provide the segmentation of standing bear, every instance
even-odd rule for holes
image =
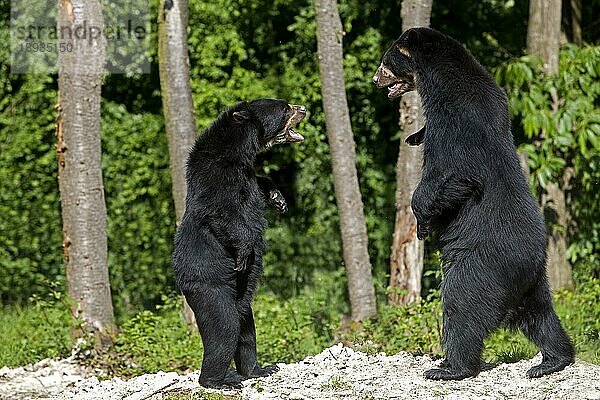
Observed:
[[[489,74],[463,46],[452,38],[428,28],[415,28],[405,31],[385,54],[373,79],[378,88],[388,88],[388,98],[394,99],[411,90],[417,90],[421,97],[426,121],[425,128],[406,139],[412,145],[424,144],[422,178],[413,195],[411,205],[417,221],[417,237],[422,240],[434,229],[437,233],[442,255],[443,282],[442,287],[443,321],[442,343],[446,358],[439,368],[426,371],[425,376],[431,379],[458,380],[479,374],[484,339],[494,330],[503,325],[518,328],[542,350],[542,363],[530,369],[526,375],[533,378],[561,370],[574,361],[574,349],[553,308],[546,273],[546,239],[544,222],[520,168],[512,137],[506,96]]]
[[[204,387],[241,387],[241,379],[266,376],[278,370],[276,366],[259,367],[257,363],[255,326],[251,306],[251,301],[263,269],[262,256],[265,246],[263,235],[266,223],[263,213],[266,197],[281,213],[287,209],[283,195],[267,180],[259,181],[253,171],[257,153],[274,145],[302,141],[303,137],[291,128],[305,117],[305,107],[292,105],[282,100],[260,99],[249,102],[241,102],[222,113],[203,133],[196,141],[188,157],[186,178],[187,184],[186,210],[175,236],[173,259],[173,266],[176,282],[194,313],[203,343],[204,354],[199,382]],[[229,367],[234,360],[238,372]]]

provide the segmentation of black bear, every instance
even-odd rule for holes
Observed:
[[[242,378],[266,376],[278,370],[275,365],[262,368],[257,365],[255,327],[251,306],[251,301],[262,272],[263,234],[266,224],[263,212],[266,197],[281,213],[286,210],[285,201],[278,190],[268,181],[259,182],[255,174],[254,165],[257,153],[274,145],[302,141],[303,137],[293,130],[293,126],[304,118],[306,111],[303,106],[291,105],[282,100],[259,99],[249,102],[241,102],[225,111],[197,139],[189,155],[186,174],[187,192],[185,213],[175,236],[173,258],[173,266],[176,282],[194,312],[204,348],[204,354],[199,382],[204,387],[241,387]],[[230,368],[233,359],[238,372]]]
[[[412,145],[424,144],[422,178],[413,195],[411,205],[417,221],[417,237],[423,240],[433,228],[437,233],[442,255],[444,279],[442,285],[443,323],[442,342],[446,359],[439,368],[426,371],[425,376],[431,379],[456,380],[478,375],[484,339],[494,330],[502,325],[519,328],[541,349],[543,361],[528,371],[528,377],[539,377],[562,369],[574,361],[574,349],[553,308],[546,275],[546,239],[544,222],[520,168],[512,137],[506,96],[489,74],[463,46],[452,38],[428,28],[413,28],[403,33],[386,52],[372,81],[380,88],[388,88],[388,98],[394,99],[411,90],[417,90],[421,97],[426,121],[425,128],[406,139]]]

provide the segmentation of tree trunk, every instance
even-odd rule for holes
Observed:
[[[185,209],[185,201],[187,189],[185,175],[187,158],[196,136],[196,128],[189,72],[189,62],[187,38],[188,12],[188,0],[160,0],[158,25],[159,29],[159,68],[164,117],[167,132],[172,181],[172,190],[176,214],[176,224],[180,225]],[[184,320],[191,325],[195,323],[194,314],[184,298],[183,303]]]
[[[569,221],[569,217],[566,207],[565,193],[556,183],[549,183],[542,198],[542,207],[548,229],[548,272],[550,285],[553,290],[573,288],[572,269],[566,257],[567,242],[566,232]],[[559,51],[561,28],[561,12],[562,5],[561,0],[531,0],[527,39],[528,52],[533,55],[540,56],[544,62],[546,73],[550,75],[558,73]]]
[[[528,29],[527,34],[527,47],[530,54],[540,56],[544,63],[544,69],[549,74],[555,74],[558,72],[559,60],[559,49],[561,34],[561,18],[562,4],[561,0],[530,0]]]
[[[570,216],[567,210],[565,196],[563,191],[555,182],[549,182],[542,197],[542,207],[548,230],[548,247],[547,252],[548,263],[547,270],[550,286],[553,291],[565,289],[571,290],[574,287],[572,275],[572,269],[566,257],[567,244],[566,233],[569,222]]]
[[[582,14],[582,0],[570,0],[571,20],[571,26],[572,36],[573,42],[577,44],[577,45],[581,45],[583,41],[582,38],[581,22]]]
[[[390,289],[388,300],[389,304],[407,304],[420,299],[422,271],[423,266],[424,242],[417,239],[416,234],[416,220],[410,207],[412,195],[420,179],[421,173],[422,157],[421,150],[416,147],[409,147],[401,140],[396,167],[396,214],[390,261]],[[417,92],[410,92],[403,96],[400,105],[400,126],[403,132],[403,138],[417,131],[424,124],[420,98]],[[402,20],[402,30],[420,26],[429,26],[432,4],[432,0],[403,0],[401,14]]]
[[[526,181],[529,183],[530,176],[529,163],[527,154],[523,152],[519,151],[517,151],[517,155],[521,169]]]
[[[551,230],[548,233],[548,265],[547,272],[552,290],[565,289],[574,289],[571,266],[566,261],[566,241],[561,238],[567,228],[570,218],[566,205],[564,194],[557,184],[551,182],[547,185],[546,192],[542,197],[542,208],[547,225],[551,226]],[[530,174],[527,154],[518,151],[518,156],[522,171],[527,181],[529,181]],[[565,259],[566,266],[561,263],[555,260]],[[552,223],[548,225],[548,221],[552,221]]]
[[[326,121],[326,125],[331,152],[335,193],[339,211],[344,260],[348,279],[348,287],[353,320],[358,321],[363,320],[376,314],[376,306],[375,295],[368,252],[368,242],[362,202],[357,175],[355,147],[346,96],[344,78],[342,45],[343,29],[335,0],[316,0],[317,40],[323,103]]]
[[[102,9],[98,0],[59,0],[58,30],[70,29],[74,32],[86,24],[89,37],[73,34],[71,39],[67,35],[58,42],[72,45],[73,51],[59,52],[58,94],[57,147],[59,166],[59,184],[63,225],[63,250],[66,260],[66,271],[69,295],[73,301],[72,310],[74,317],[84,321],[86,330],[92,331],[104,342],[110,339],[114,325],[114,320],[107,262],[106,209],[102,177],[100,127],[101,86],[106,54],[106,41],[103,35],[92,38],[90,31],[103,29]]]

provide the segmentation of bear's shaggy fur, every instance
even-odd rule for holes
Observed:
[[[546,275],[546,239],[544,222],[521,171],[513,142],[506,96],[489,74],[463,46],[452,38],[428,28],[414,28],[405,32],[386,52],[374,79],[376,86],[388,89],[388,98],[396,98],[411,90],[417,90],[422,98],[426,127],[406,140],[413,145],[424,143],[423,176],[413,195],[412,206],[418,225],[418,239],[424,239],[432,229],[437,231],[443,259],[444,280],[442,286],[443,318],[443,345],[446,357],[440,368],[427,371],[425,376],[432,379],[461,379],[479,374],[484,339],[494,330],[503,325],[520,328],[542,351],[543,362],[527,371],[529,377],[539,377],[562,369],[573,361],[574,349],[553,308]]]
[[[305,116],[305,107],[293,106],[282,100],[260,99],[249,102],[242,102],[227,110],[198,138],[190,153],[187,165],[187,193],[185,214],[175,236],[173,265],[176,281],[195,315],[204,348],[204,356],[199,380],[201,385],[208,387],[241,387],[241,378],[265,376],[276,371],[276,366],[261,368],[256,364],[256,340],[251,301],[263,269],[262,256],[264,248],[263,233],[267,223],[262,214],[265,201],[254,171],[254,164],[257,153],[276,144],[302,141],[302,137],[291,128]],[[281,213],[286,210],[285,202],[277,189],[267,183],[268,198]],[[228,368],[234,359],[238,373]]]

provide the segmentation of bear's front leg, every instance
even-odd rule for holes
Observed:
[[[427,220],[427,222],[419,222],[419,219],[417,219],[417,236],[418,240],[423,240],[430,235],[430,224]]]
[[[278,212],[281,214],[287,213],[288,209],[286,201],[284,197],[278,189],[272,189],[268,194],[268,201],[276,210]]]
[[[255,254],[253,249],[240,248],[237,253],[234,259],[235,263],[234,271],[243,272],[250,266],[254,264],[255,260]]]
[[[288,211],[288,207],[285,199],[281,192],[277,188],[274,184],[269,178],[262,176],[256,176],[257,182],[261,190],[266,197],[267,201],[278,213],[283,214]]]
[[[208,226],[211,233],[215,236],[222,246],[230,252],[234,262],[234,270],[240,272],[245,271],[248,266],[253,264],[255,259],[254,248],[260,234],[258,230],[250,228],[239,214],[223,214],[217,214],[219,215],[208,219]]]
[[[423,181],[417,187],[414,192],[411,201],[411,207],[416,219],[417,223],[417,238],[420,240],[424,240],[430,234],[431,228],[430,226],[431,218],[427,212],[427,210],[424,206],[425,202],[426,191],[424,188]]]

